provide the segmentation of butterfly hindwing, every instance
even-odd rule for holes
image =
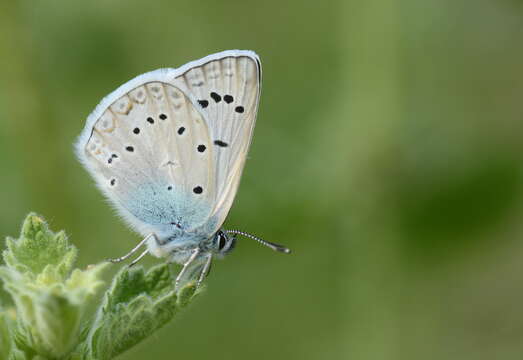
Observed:
[[[105,110],[95,123],[91,134],[81,155],[99,186],[126,218],[130,215],[138,220],[144,227],[181,222],[186,229],[197,226],[209,218],[211,207],[210,194],[214,194],[212,156],[208,128],[202,116],[183,92],[169,84],[155,81],[146,83],[131,90],[119,98]]]

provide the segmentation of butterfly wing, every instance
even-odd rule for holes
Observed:
[[[214,205],[210,215],[213,217],[211,232],[216,231],[223,223],[229,211],[237,191],[253,133],[258,108],[261,85],[261,65],[258,57],[253,51],[228,51],[212,56],[211,61],[203,61],[197,66],[193,66],[174,80],[173,84],[183,91],[198,104],[207,124],[213,147],[214,194],[210,197]]]
[[[78,155],[104,193],[124,218],[136,229],[145,234],[154,232],[161,236],[168,236],[176,228],[189,229],[207,220],[212,209],[208,194],[214,194],[212,155],[205,151],[210,141],[208,128],[201,115],[183,92],[168,83],[157,81],[148,81],[127,91],[97,115],[92,127],[85,128],[85,140],[78,143]],[[193,183],[191,179],[198,179],[198,183]]]
[[[232,204],[239,182],[253,130],[258,103],[260,83],[260,70],[258,57],[250,51],[227,51],[209,56],[176,69],[163,69],[142,75],[128,82],[104,99],[90,116],[77,144],[78,157],[91,174],[99,187],[127,222],[136,230],[145,235],[153,232],[160,237],[166,237],[179,230],[190,232],[198,231],[209,236],[221,226]]]

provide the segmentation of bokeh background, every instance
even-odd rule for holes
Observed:
[[[85,1],[3,0],[0,11],[0,234],[17,236],[22,219],[31,210],[46,216],[53,229],[65,229],[80,249],[80,266],[123,254],[140,239],[118,220],[73,155],[72,145],[87,116],[102,97],[136,75],[161,67],[174,67],[223,49],[252,49],[260,54],[264,69],[264,86],[255,136],[239,193],[226,223],[292,247],[292,256],[278,255],[245,239],[225,261],[216,262],[205,293],[171,324],[120,358],[125,360],[158,359],[521,359],[523,348],[523,4],[516,0],[436,0],[302,1],[298,0],[176,1],[95,0]],[[147,267],[160,260],[148,258]]]

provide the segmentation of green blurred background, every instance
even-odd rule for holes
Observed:
[[[236,48],[256,50],[264,66],[264,87],[254,140],[240,190],[226,223],[292,247],[292,256],[277,255],[245,239],[226,260],[216,263],[205,294],[169,325],[120,359],[521,359],[523,355],[523,114],[523,2],[512,0],[449,1],[441,0],[300,1],[296,0],[178,1],[91,0],[87,1],[3,0],[0,5],[0,219],[0,234],[17,236],[22,219],[31,210],[46,216],[54,230],[65,229],[80,249],[80,266],[123,254],[140,239],[119,221],[73,155],[72,144],[94,106],[108,93],[138,74],[161,67],[175,67],[217,51]],[[149,257],[146,266],[160,261]]]

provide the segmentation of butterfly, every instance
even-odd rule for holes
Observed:
[[[128,254],[110,261],[117,262],[125,260],[145,246],[145,250],[130,264],[133,265],[148,254],[184,265],[176,279],[176,287],[184,280],[196,276],[198,287],[209,272],[213,257],[222,257],[233,249],[238,235],[248,237],[279,252],[290,253],[289,249],[239,230],[226,230],[222,228],[236,194],[252,137],[258,108],[261,86],[261,64],[256,52],[243,50],[229,50],[210,55],[177,68],[160,69],[140,75],[121,86],[105,98],[88,117],[84,128],[75,145],[78,158],[94,179],[99,188],[127,224],[134,230],[145,237]]]

